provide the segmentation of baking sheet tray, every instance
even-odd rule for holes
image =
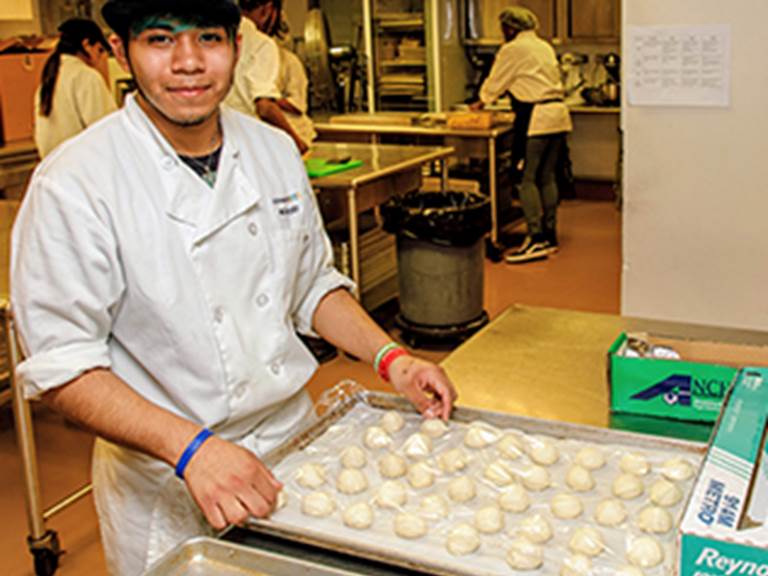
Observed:
[[[356,573],[311,562],[283,556],[266,551],[205,537],[190,540],[167,554],[150,569],[144,576],[303,576],[352,576]]]
[[[427,570],[431,573],[448,576],[469,576],[506,574],[515,573],[503,560],[503,548],[512,539],[503,532],[490,544],[482,544],[495,555],[495,563],[484,563],[482,557],[454,557],[447,553],[444,546],[434,541],[407,541],[394,537],[382,538],[380,533],[368,534],[347,528],[336,514],[335,519],[321,519],[302,517],[299,511],[298,493],[290,489],[299,462],[312,460],[313,442],[322,442],[325,434],[332,434],[354,410],[395,410],[403,413],[409,423],[409,433],[415,431],[419,417],[407,401],[399,397],[364,391],[346,399],[328,411],[313,425],[265,457],[266,463],[286,485],[290,505],[267,520],[251,520],[248,526],[251,530],[263,532],[291,540],[415,570]],[[618,445],[665,455],[684,455],[698,464],[705,452],[706,445],[665,438],[647,436],[630,433],[459,407],[454,411],[452,422],[468,424],[474,421],[483,421],[502,430],[515,429],[529,435],[541,435],[561,439],[565,442],[577,442],[607,446]],[[645,572],[653,576],[671,574],[671,543],[674,539],[672,533],[665,538],[667,560],[662,567]],[[347,444],[360,444],[360,438],[343,435],[336,439],[336,454]],[[549,562],[541,569],[528,572],[535,575],[556,574],[561,566]],[[562,534],[559,540],[545,545],[546,550],[564,549]],[[352,501],[349,497],[334,495],[347,504]],[[623,559],[616,559],[618,565],[624,564]],[[677,521],[680,513],[679,509],[674,515]],[[547,500],[557,491],[552,490]],[[595,574],[606,574],[605,569]],[[558,552],[560,558],[567,554]]]

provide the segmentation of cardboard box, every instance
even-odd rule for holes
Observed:
[[[739,372],[734,384],[727,397],[705,458],[684,513],[678,536],[679,576],[738,576],[745,575],[768,576],[768,448],[765,443],[768,427],[768,370],[761,368],[746,368]]]
[[[609,350],[608,373],[612,411],[617,412],[693,421],[714,422],[718,418],[724,397],[739,368],[754,365],[768,366],[768,347],[688,340],[645,334],[630,334],[622,333]],[[626,356],[630,337],[653,345],[669,348],[679,353],[680,359],[641,357]]]

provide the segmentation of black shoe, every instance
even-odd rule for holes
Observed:
[[[551,253],[556,253],[559,249],[559,243],[557,237],[556,231],[554,229],[550,230],[546,228],[543,234],[544,239],[549,245],[551,249]]]
[[[525,242],[519,249],[505,256],[505,261],[512,264],[529,262],[532,261],[546,259],[553,251],[552,247],[544,240],[535,240],[531,239],[529,242]]]

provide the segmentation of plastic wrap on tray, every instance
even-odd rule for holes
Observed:
[[[700,460],[699,453],[618,444],[608,432],[602,442],[545,434],[529,434],[518,428],[495,426],[481,420],[460,423],[423,420],[417,413],[383,410],[360,401],[303,449],[289,453],[275,468],[275,474],[285,485],[285,505],[269,520],[273,525],[293,527],[309,535],[355,544],[382,558],[394,554],[446,574],[515,574],[517,569],[527,574],[616,575],[629,566],[627,574],[672,575],[675,531]],[[358,386],[347,384],[323,399],[321,411],[331,410],[361,390]]]

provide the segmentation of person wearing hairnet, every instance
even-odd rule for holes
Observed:
[[[221,104],[230,89],[239,50],[240,10],[232,0],[108,0],[101,11],[114,33],[111,40],[115,56],[136,81],[137,92],[127,97],[124,107],[62,145],[41,163],[31,180],[13,229],[11,277],[13,311],[26,357],[15,372],[27,398],[37,398],[96,434],[92,463],[93,492],[109,572],[123,576],[143,574],[153,562],[185,540],[273,513],[284,480],[270,471],[261,458],[314,420],[314,408],[306,387],[318,364],[296,334],[319,335],[373,367],[425,417],[449,418],[457,394],[441,367],[410,355],[375,324],[350,292],[354,284],[334,268],[332,251],[303,162],[293,141],[282,131]]]
[[[512,159],[521,202],[529,231],[523,244],[506,255],[505,260],[509,263],[521,263],[545,258],[557,251],[559,246],[557,231],[557,209],[559,198],[556,176],[556,165],[564,147],[566,134],[572,130],[570,114],[563,100],[563,90],[556,54],[551,45],[537,35],[538,20],[535,14],[524,7],[512,6],[503,10],[499,17],[505,43],[498,51],[489,75],[481,87],[479,101],[471,105],[471,109],[478,110],[509,94],[515,114],[513,153]]]
[[[35,111],[34,139],[40,156],[44,158],[62,142],[76,135],[89,126],[116,109],[115,101],[108,87],[108,61],[109,45],[102,31],[96,23],[88,19],[74,18],[66,21],[59,26],[60,37],[55,49],[46,61],[43,71],[41,85],[35,95],[34,107]]]

